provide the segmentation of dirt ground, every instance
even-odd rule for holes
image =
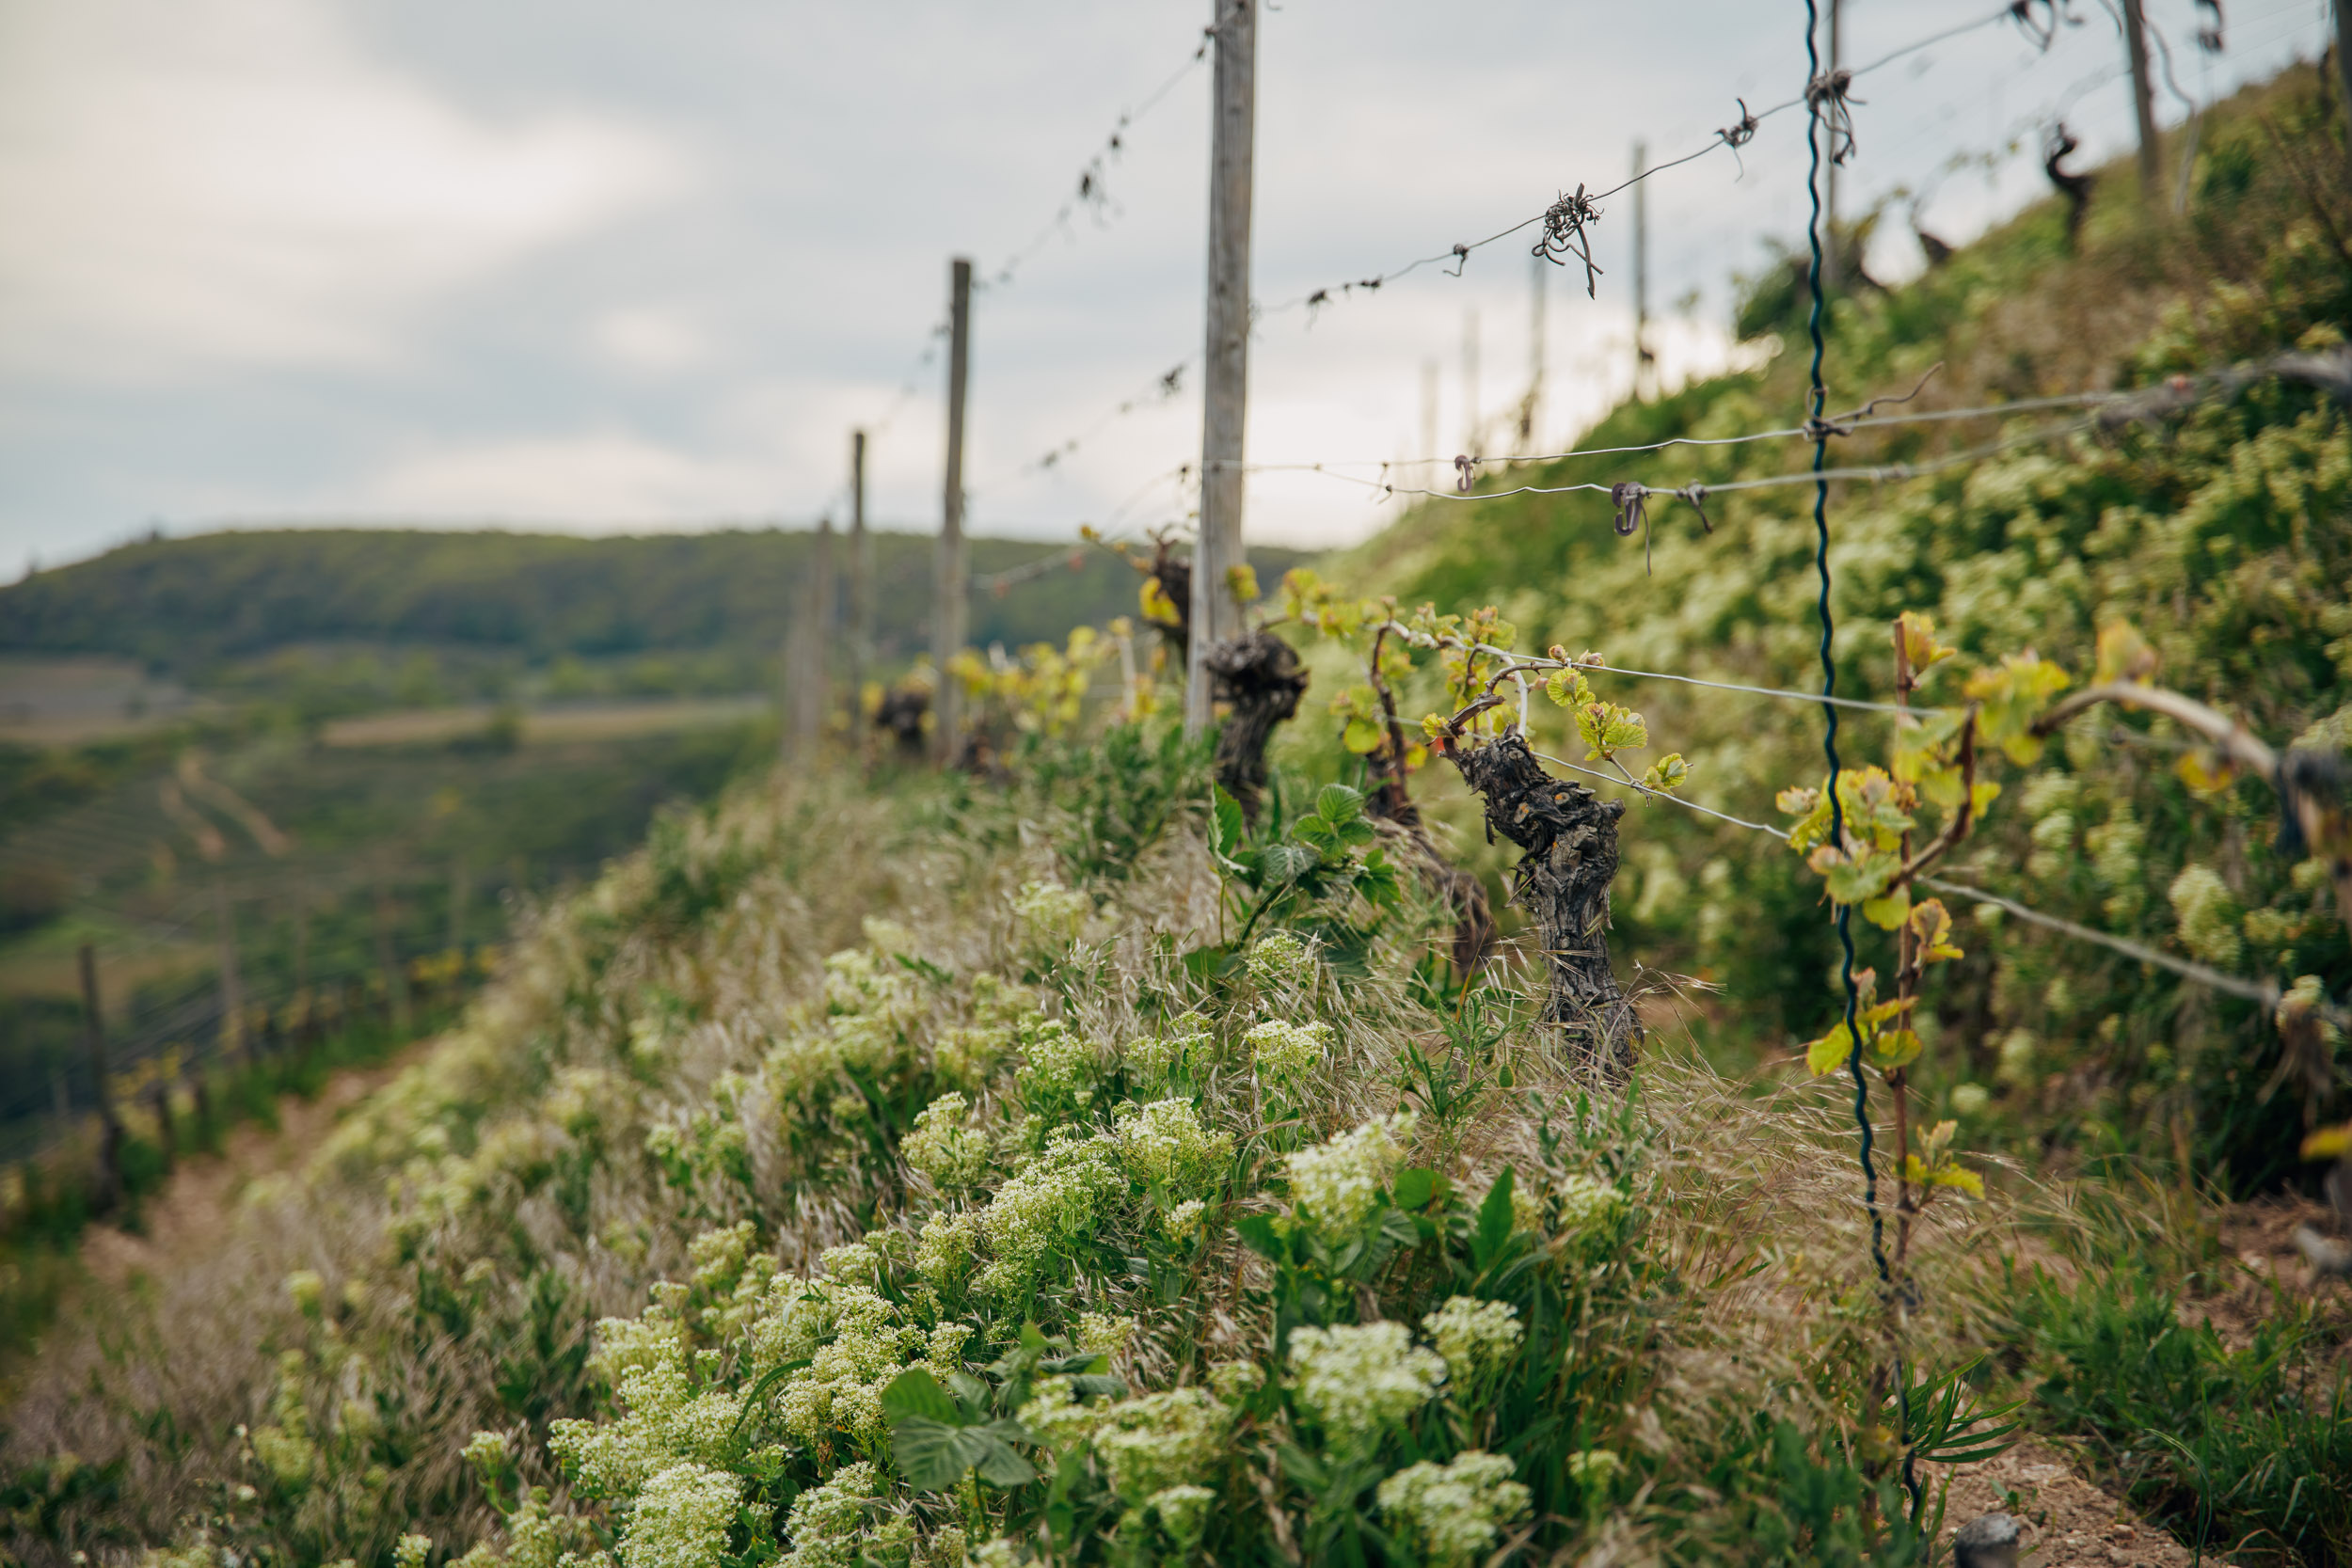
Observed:
[[[2188,1568],[2194,1554],[2160,1527],[2138,1518],[2126,1506],[2080,1476],[2060,1453],[2028,1440],[1990,1461],[1950,1468],[1942,1546],[1947,1555],[1953,1532],[1970,1520],[1995,1508],[2009,1511],[2022,1525],[2020,1563],[2034,1568]]]
[[[240,1192],[253,1179],[299,1166],[324,1142],[348,1109],[432,1049],[437,1040],[416,1040],[392,1058],[366,1069],[347,1069],[333,1075],[313,1100],[286,1095],[278,1101],[276,1131],[247,1122],[230,1131],[221,1154],[182,1158],[163,1189],[143,1204],[143,1235],[108,1226],[91,1226],[83,1239],[81,1260],[94,1280],[107,1287],[119,1287],[135,1275],[165,1272],[215,1247],[226,1234]]]

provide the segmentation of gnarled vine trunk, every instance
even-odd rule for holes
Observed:
[[[1499,832],[1525,851],[1515,872],[1514,897],[1537,923],[1549,967],[1549,990],[1543,1019],[1561,1027],[1567,1041],[1596,1076],[1615,1084],[1628,1078],[1641,1034],[1634,1006],[1624,996],[1610,967],[1606,934],[1610,922],[1610,890],[1619,861],[1616,828],[1625,805],[1601,800],[1587,788],[1553,778],[1542,769],[1522,736],[1510,735],[1471,749],[1457,742],[1447,752],[1469,785],[1483,797],[1489,834]]]
[[[1230,711],[1220,730],[1214,763],[1216,780],[1240,805],[1247,819],[1255,823],[1267,775],[1265,751],[1275,725],[1294,716],[1310,679],[1291,646],[1271,632],[1263,630],[1216,643],[1202,657],[1215,684],[1215,698],[1228,704]]]

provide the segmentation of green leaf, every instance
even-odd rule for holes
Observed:
[[[920,1418],[952,1426],[964,1425],[963,1412],[953,1398],[924,1368],[911,1368],[898,1375],[882,1391],[882,1403],[885,1416],[895,1422],[904,1417]]]
[[[1277,887],[1288,885],[1313,870],[1320,862],[1320,854],[1304,845],[1285,843],[1269,846],[1263,852],[1262,861],[1267,883]]]
[[[1316,796],[1315,814],[1336,826],[1355,820],[1363,814],[1364,795],[1347,785],[1334,783],[1323,786]]]
[[[1666,755],[1645,769],[1643,782],[1648,788],[1663,793],[1673,793],[1688,782],[1692,768],[1686,759],[1677,752]]]
[[[1386,737],[1384,727],[1373,719],[1358,717],[1349,719],[1344,726],[1342,738],[1344,749],[1355,754],[1367,754],[1378,750]]]
[[[1869,1063],[1883,1072],[1893,1071],[1907,1066],[1921,1054],[1923,1047],[1920,1037],[1915,1030],[1906,1027],[1881,1031],[1868,1042],[1867,1056]]]
[[[1564,707],[1584,704],[1592,700],[1591,689],[1581,673],[1565,668],[1553,670],[1546,679],[1545,688],[1547,696],[1556,705]]]
[[[1903,925],[1910,910],[1910,889],[1905,885],[1883,896],[1864,901],[1859,908],[1864,918],[1883,929],[1895,930]]]
[[[1435,1195],[1437,1186],[1436,1173],[1425,1168],[1414,1167],[1400,1171],[1392,1183],[1392,1200],[1397,1208],[1412,1212],[1425,1207]]]
[[[1240,956],[1224,945],[1205,944],[1184,954],[1182,961],[1186,973],[1204,982],[1214,981],[1238,968],[1243,961]]]
[[[1288,1255],[1287,1241],[1278,1232],[1272,1216],[1263,1213],[1247,1213],[1233,1220],[1233,1228],[1247,1245],[1263,1256],[1279,1262],[1284,1260]]]
[[[1515,1169],[1507,1164],[1499,1175],[1480,1207],[1473,1241],[1473,1259],[1476,1267],[1483,1272],[1500,1254],[1515,1228],[1515,1215],[1512,1201]]]
[[[1230,858],[1235,848],[1242,841],[1246,828],[1245,816],[1236,800],[1220,785],[1213,784],[1212,847],[1216,854]]]
[[[1852,1036],[1847,1025],[1841,1021],[1829,1034],[1808,1042],[1805,1048],[1805,1060],[1813,1077],[1826,1076],[1846,1067],[1851,1059]]]
[[[973,1433],[982,1445],[974,1465],[981,1478],[999,1487],[1009,1488],[1025,1484],[1036,1479],[1037,1473],[1033,1465],[994,1434]]]
[[[1284,1443],[1277,1446],[1276,1452],[1283,1471],[1311,1491],[1321,1492],[1329,1486],[1328,1475],[1322,1464],[1293,1444]]]
[[[1018,1460],[999,1440],[920,1416],[907,1416],[892,1421],[892,1458],[907,1483],[920,1490],[944,1491],[953,1487],[994,1448]]]

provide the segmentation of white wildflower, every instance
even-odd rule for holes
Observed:
[[[1982,1113],[1990,1104],[1990,1092],[1982,1085],[1970,1081],[1954,1086],[1950,1096],[1951,1108],[1959,1115],[1972,1117]]]
[[[979,1287],[999,1299],[1011,1299],[1025,1291],[1035,1273],[1054,1248],[1093,1227],[1103,1204],[1126,1190],[1126,1179],[1115,1165],[1116,1143],[1106,1134],[1079,1140],[1059,1129],[1041,1157],[1002,1184],[978,1217],[995,1259],[980,1275]]]
[[[1282,1080],[1299,1077],[1326,1059],[1331,1049],[1332,1032],[1328,1024],[1314,1022],[1302,1027],[1279,1020],[1269,1020],[1253,1026],[1244,1037],[1244,1043],[1249,1048],[1253,1064],[1262,1077]]]
[[[1093,912],[1092,899],[1083,893],[1066,888],[1053,879],[1026,881],[1013,899],[1013,911],[1027,934],[1041,944],[1065,946],[1075,941],[1086,919]]]
[[[394,1548],[394,1568],[424,1568],[429,1561],[433,1548],[431,1538],[421,1534],[407,1533],[400,1538]]]
[[[961,1093],[950,1093],[933,1100],[918,1116],[898,1148],[908,1165],[925,1174],[942,1188],[966,1187],[979,1180],[987,1172],[991,1148],[988,1133],[973,1125],[968,1101]]]
[[[1097,1074],[1092,1045],[1059,1021],[1042,1020],[1023,1027],[1020,1034],[1023,1061],[1017,1075],[1023,1095],[1033,1101],[1042,1098],[1075,1095],[1091,1086]]]
[[[1436,1394],[1445,1376],[1445,1363],[1437,1354],[1413,1346],[1403,1324],[1385,1323],[1294,1330],[1288,1356],[1298,1402],[1322,1424],[1336,1449],[1368,1448],[1387,1429],[1402,1422]]]
[[[1478,1450],[1468,1450],[1445,1465],[1423,1461],[1382,1481],[1376,1495],[1381,1512],[1420,1547],[1421,1560],[1430,1568],[1464,1568],[1486,1555],[1499,1540],[1502,1528],[1524,1516],[1532,1503],[1529,1488],[1515,1480],[1510,1459]]]
[[[1204,1533],[1210,1507],[1215,1503],[1217,1495],[1207,1487],[1186,1484],[1165,1488],[1152,1495],[1145,1505],[1157,1517],[1162,1528],[1181,1550],[1188,1551],[1198,1544]]]
[[[1282,986],[1311,987],[1317,976],[1317,960],[1312,943],[1289,931],[1275,931],[1258,939],[1247,956],[1246,966],[1253,983],[1263,990]]]
[[[1093,1439],[1094,1450],[1109,1472],[1116,1491],[1132,1501],[1140,1501],[1170,1486],[1200,1483],[1212,1474],[1223,1451],[1231,1414],[1203,1389],[1188,1386],[1122,1400],[1103,1410]]]
[[[1079,1319],[1078,1345],[1082,1352],[1093,1354],[1118,1355],[1124,1353],[1132,1339],[1136,1324],[1134,1319],[1083,1311]]]
[[[1583,1173],[1568,1173],[1555,1184],[1553,1197],[1559,1215],[1562,1235],[1584,1235],[1600,1231],[1612,1224],[1625,1205],[1625,1196],[1616,1187]]]
[[[926,1222],[916,1243],[914,1265],[918,1275],[934,1286],[946,1290],[961,1282],[971,1272],[981,1235],[979,1221],[972,1212],[937,1213]]]
[[[1193,1102],[1168,1098],[1139,1106],[1124,1101],[1117,1107],[1115,1137],[1123,1167],[1131,1178],[1147,1185],[1155,1185],[1170,1196],[1202,1195],[1212,1189],[1233,1153],[1234,1142],[1230,1132],[1209,1132]]]
[[[724,1555],[728,1533],[740,1499],[741,1477],[689,1461],[669,1466],[651,1478],[637,1497],[620,1546],[624,1568],[718,1568]]]
[[[1192,1199],[1177,1205],[1163,1215],[1161,1225],[1163,1234],[1171,1242],[1184,1242],[1199,1234],[1202,1227],[1206,1211],[1206,1204],[1200,1199]]]
[[[1613,1451],[1605,1448],[1574,1451],[1566,1457],[1565,1466],[1568,1476],[1589,1489],[1604,1486],[1610,1479],[1623,1469],[1622,1459]]]
[[[862,1462],[842,1466],[823,1484],[800,1495],[787,1514],[785,1534],[792,1548],[780,1561],[791,1568],[848,1568],[859,1560],[866,1515],[876,1492],[876,1472],[873,1464]]]
[[[2237,904],[2217,874],[2206,866],[2192,863],[2184,868],[2169,886],[2169,896],[2176,913],[2179,938],[2191,954],[2211,963],[2229,966],[2239,960],[2243,944],[2237,927]]]
[[[1412,1112],[1400,1112],[1372,1121],[1286,1157],[1286,1170],[1295,1208],[1327,1237],[1338,1240],[1359,1232],[1379,1207],[1382,1194],[1405,1158],[1415,1122]]]
[[[1422,1321],[1446,1364],[1449,1378],[1458,1389],[1482,1387],[1502,1369],[1519,1345],[1524,1334],[1515,1307],[1507,1303],[1479,1300],[1456,1295]]]

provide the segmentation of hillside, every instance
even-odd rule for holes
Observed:
[[[1432,504],[1348,559],[1268,594],[1226,737],[1295,696],[1284,638],[1314,675],[1263,776],[1171,725],[1169,677],[1088,632],[966,676],[999,745],[984,772],[796,765],[672,813],[584,891],[521,914],[495,979],[434,1053],[356,1108],[303,1172],[248,1187],[234,1232],[200,1264],[81,1304],[13,1373],[0,1453],[1,1546],[26,1563],[658,1568],[1087,1565],[1911,1564],[1952,1560],[1954,1528],[2002,1508],[2036,1563],[2352,1564],[2352,1310],[2339,1275],[2352,1201],[2346,1035],[2352,421],[2328,371],[2352,315],[2352,164],[2334,105],[2299,71],[2210,116],[2187,219],[2143,212],[2111,168],[2075,246],[2058,212],[2034,209],[1906,288],[1840,297],[1830,317],[1834,411],[1929,380],[1912,413],[2121,389],[2152,397],[1863,427],[1835,439],[1841,466],[1911,468],[1840,484],[1829,507],[1839,692],[1912,707],[1846,711],[1843,777],[1826,777],[1815,682],[1811,490],[1738,484],[1804,469],[1812,449],[1778,438],[1488,474],[1486,487],[1705,481],[1708,529],[1662,494],[1627,538],[1593,492]],[[1736,437],[1795,423],[1804,381],[1779,278],[1746,314],[1785,340],[1767,368],[1619,410],[1589,446]],[[2035,911],[2140,944],[2130,954],[2028,923]],[[1869,979],[1840,976],[1839,929]]]
[[[500,696],[524,672],[578,660],[572,687],[591,689],[590,671],[617,665],[620,690],[731,692],[764,688],[804,593],[817,536],[778,530],[593,538],[550,534],[316,529],[222,532],[143,541],[0,588],[0,654],[121,655],[209,689],[327,683],[354,652],[380,652],[391,686],[412,652],[437,653],[448,668],[409,677],[425,697]],[[973,641],[1019,647],[1134,609],[1135,574],[1104,550],[1083,550],[1076,570],[1053,570],[973,597]],[[934,540],[922,534],[874,533],[877,656],[889,666],[927,650]],[[1037,541],[973,539],[968,548],[976,578],[1030,565],[1054,553]],[[836,535],[834,562],[846,596],[847,543]],[[1265,550],[1277,573],[1301,558],[1295,551]]]
[[[2128,164],[2102,169],[2077,249],[2053,197],[1904,288],[1836,299],[1824,360],[1832,413],[1923,388],[1882,417],[1993,407],[1984,418],[1858,429],[1832,443],[1833,466],[1933,467],[1928,478],[1836,483],[1830,504],[1838,692],[1883,702],[1893,697],[1891,622],[1919,611],[1970,661],[2031,650],[2070,669],[2088,669],[2099,626],[2129,621],[2153,643],[2163,678],[2273,738],[2341,751],[2352,730],[2352,473],[2341,387],[2268,376],[2188,396],[2161,417],[2098,422],[2080,405],[2001,410],[2027,400],[2162,386],[2300,349],[2332,351],[2352,320],[2341,119],[2299,71],[2219,108],[2208,123],[2188,216],[2152,229],[2140,215]],[[1788,439],[1578,459],[1486,477],[1485,489],[1631,481],[1666,490],[1704,483],[1708,533],[1686,502],[1652,497],[1645,531],[1617,538],[1606,494],[1531,496],[1425,508],[1331,570],[1354,590],[1450,608],[1496,603],[1525,648],[1598,649],[1620,666],[1753,685],[1820,689],[1811,485],[1722,493],[1727,484],[1805,470],[1811,445]],[[2260,1010],[1987,913],[1970,953],[1923,1032],[1951,1040],[1922,1070],[1937,1089],[1992,1095],[1981,1136],[2001,1137],[2026,1105],[2082,1153],[2171,1144],[2243,1193],[2295,1171],[2301,1125],[2271,1085],[2281,1047]],[[2132,721],[2072,728],[2029,786],[2001,801],[1958,876],[2079,923],[2176,949],[2187,888],[2217,876],[2219,929],[2193,950],[2223,968],[2318,980],[2335,996],[2352,983],[2352,954],[2315,868],[2275,844],[2276,800],[2264,782],[2243,778],[2214,799],[2177,773],[2185,731]],[[1719,1052],[1817,1033],[1836,1011],[1835,938],[1816,914],[1819,884],[1795,856],[1759,851],[1748,832],[1684,810],[1635,803],[1616,916],[1644,962],[1725,988]],[[1820,708],[1662,683],[1596,676],[1602,696],[1642,707],[1661,750],[1691,760],[1690,799],[1752,821],[1785,824],[1774,792],[1821,776]],[[1802,423],[1807,358],[1801,298],[1768,271],[1747,312],[1783,344],[1767,368],[1622,407],[1581,443],[1593,449],[1731,436]],[[1886,721],[1849,712],[1840,733],[1849,762],[1887,763]],[[1573,759],[1567,717],[1540,705],[1538,741]],[[1951,703],[1958,684],[1944,679],[1917,700]]]

